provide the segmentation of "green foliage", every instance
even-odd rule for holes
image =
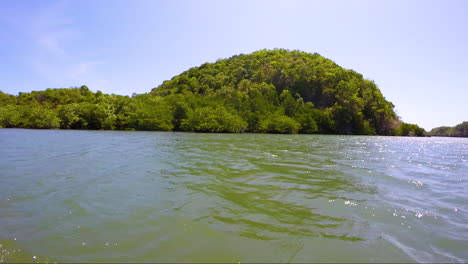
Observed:
[[[296,120],[285,115],[273,114],[260,121],[258,130],[257,132],[277,133],[286,134],[294,134],[298,132],[301,126]]]
[[[442,126],[442,127],[433,128],[428,134],[431,136],[451,136],[452,134],[453,128],[451,127],[446,126]]]
[[[88,123],[85,117],[83,106],[83,104],[73,103],[71,104],[63,105],[59,108],[58,112],[58,116],[60,119],[60,128],[65,129],[84,129],[87,127]]]
[[[21,122],[22,118],[21,107],[14,105],[5,105],[7,106],[0,107],[0,128],[6,128],[21,127],[22,123]]]
[[[453,127],[438,127],[431,130],[428,134],[431,136],[453,137],[468,137],[468,122],[466,121]]]
[[[320,115],[324,112],[315,108],[311,102],[304,103],[301,97],[298,101],[298,110],[295,114],[294,119],[301,124],[301,128],[299,131],[300,133],[309,134],[316,133],[320,131],[325,131],[325,129],[320,129],[318,123],[320,119]],[[328,123],[327,121],[324,122]]]
[[[394,130],[393,134],[397,136],[425,136],[426,133],[424,129],[415,124],[403,123],[402,123]]]
[[[112,129],[121,128],[120,118],[123,113],[123,107],[128,101],[129,97],[114,95],[105,95],[100,92],[92,93],[87,86],[82,86],[78,88],[56,89],[47,89],[44,91],[34,91],[30,93],[21,93],[17,96],[9,96],[8,100],[5,99],[5,94],[0,94],[0,100],[8,104],[0,108],[0,126],[5,127],[36,128],[88,129]]]
[[[189,110],[186,118],[182,120],[181,128],[185,131],[204,132],[225,132],[236,133],[243,132],[247,127],[247,123],[238,116],[234,114],[228,112],[225,108],[220,106],[215,108],[208,106],[204,107],[199,107],[192,110],[192,109]]]
[[[1,91],[0,92],[0,107],[3,106],[13,104],[17,103],[16,102],[16,97],[12,95],[6,94]]]
[[[59,128],[60,124],[60,120],[57,116],[57,114],[55,110],[53,110],[41,107],[35,107],[29,109],[25,112],[25,116],[23,116],[23,119],[28,120],[28,128],[35,128],[44,129]]]
[[[401,135],[423,135],[425,131],[414,125],[401,123],[393,110],[394,106],[391,102],[386,101],[375,83],[362,77],[359,73],[344,69],[333,62],[317,54],[279,49],[273,50],[262,50],[246,55],[242,54],[192,68],[164,82],[147,94],[133,95],[133,97],[103,94],[99,91],[94,93],[85,86],[63,89],[49,89],[27,93],[20,93],[17,97],[0,92],[0,127],[83,129],[160,130],[173,131],[218,132],[316,133],[326,134]]]
[[[171,110],[168,104],[160,97],[138,96],[128,104],[124,108],[125,115],[124,120],[127,128],[139,130],[150,130],[169,131],[173,129],[172,117]]]
[[[26,106],[8,105],[0,108],[0,127],[10,128],[14,127],[29,128],[47,129],[54,128],[59,128],[60,124],[60,120],[57,116],[56,111],[39,106]]]
[[[277,49],[273,50],[261,50],[248,55],[238,55],[212,63],[206,63],[198,67],[192,68],[155,88],[150,94],[162,96],[189,93],[206,97],[211,97],[221,105],[233,107],[248,123],[247,131],[258,131],[264,129],[260,127],[261,120],[279,111],[299,122],[301,126],[300,133],[378,134],[390,135],[398,122],[398,118],[393,109],[394,105],[386,100],[374,82],[363,79],[362,75],[350,70],[343,69],[332,61],[317,54],[311,54],[303,52]],[[310,102],[319,112],[315,112],[312,117],[307,115],[313,111],[304,112],[302,106]]]

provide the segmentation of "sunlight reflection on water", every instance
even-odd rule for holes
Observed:
[[[2,129],[0,135],[0,236],[10,248],[32,252],[16,258],[21,262],[34,256],[41,262],[45,256],[67,262],[152,262],[156,261],[169,262],[239,262],[377,262],[462,262],[468,259],[466,194],[468,165],[465,161],[468,143],[466,139],[304,135],[214,134],[88,131],[54,131]],[[1,258],[14,260],[4,252]],[[19,238],[13,246],[12,238]]]

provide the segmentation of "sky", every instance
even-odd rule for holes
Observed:
[[[146,92],[190,68],[242,53],[246,54],[262,49],[282,48],[320,54],[347,69],[353,69],[377,84],[385,97],[395,104],[395,110],[404,122],[415,123],[428,130],[438,126],[452,126],[468,120],[468,75],[468,1],[464,0],[388,0],[306,0],[268,1],[244,0],[166,0],[99,0],[43,0],[39,1],[13,0],[1,0],[0,5],[0,91],[11,94],[51,88],[65,88],[86,85],[92,90],[123,95]]]

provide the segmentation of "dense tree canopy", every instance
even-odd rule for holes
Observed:
[[[248,55],[237,55],[230,58],[192,68],[164,82],[149,93],[131,97],[91,92],[86,86],[64,89],[48,89],[44,91],[35,91],[14,96],[0,92],[0,127],[90,129],[150,130],[210,132],[255,132],[278,133],[305,133],[383,135],[424,135],[424,130],[415,125],[402,123],[393,110],[394,105],[386,100],[374,82],[363,78],[361,74],[342,68],[332,61],[317,54],[277,49],[258,51]]]
[[[446,127],[448,126],[442,127],[438,127],[431,130],[428,134],[431,136],[455,137],[468,137],[468,121],[466,121],[453,127]]]

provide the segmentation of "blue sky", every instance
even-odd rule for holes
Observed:
[[[375,81],[387,99],[396,105],[395,109],[403,121],[418,124],[427,130],[440,125],[455,125],[468,119],[468,40],[468,0],[428,1],[404,0],[340,1],[253,1],[203,0],[199,1],[117,0],[34,1],[2,0],[0,4],[0,90],[12,94],[50,88],[88,85],[91,90],[126,95],[145,92],[189,68],[241,53],[250,53],[259,49],[286,48],[319,53],[346,68],[354,70]]]

